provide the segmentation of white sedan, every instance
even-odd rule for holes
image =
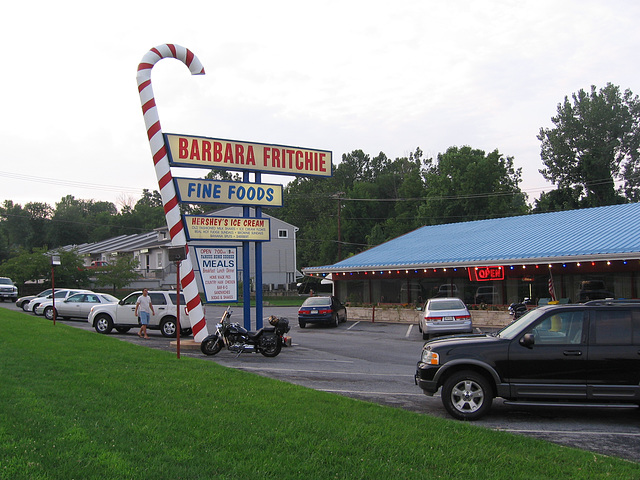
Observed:
[[[112,295],[104,293],[83,292],[74,294],[65,299],[56,299],[55,306],[56,318],[78,318],[87,319],[90,311],[93,306],[101,304],[114,303],[120,301]],[[54,308],[53,301],[49,299],[40,304],[36,309],[35,313],[39,315],[43,315],[48,319],[53,320]]]
[[[61,301],[65,299],[74,294],[79,293],[91,292],[90,290],[76,289],[60,288],[62,289],[55,289],[55,296],[56,302]],[[36,309],[42,302],[53,299],[50,292],[46,297],[36,297],[31,300],[28,304],[26,308],[22,308],[26,311],[29,312],[37,313]]]

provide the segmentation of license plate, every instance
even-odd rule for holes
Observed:
[[[318,314],[318,310],[311,310],[310,313],[313,314]]]
[[[453,316],[444,316],[443,319],[445,321],[451,321],[455,320],[455,317]]]

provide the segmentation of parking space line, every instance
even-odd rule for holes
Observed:
[[[425,394],[411,393],[385,392],[360,391],[349,390],[331,389],[319,389],[322,391],[330,393],[347,394],[353,394],[372,395],[379,396],[383,395],[404,396],[416,396],[421,397]]]
[[[347,330],[350,330],[360,323],[360,321],[356,321],[354,324],[347,328]]]
[[[379,373],[370,373],[347,371],[349,372],[336,371],[314,370],[309,370],[299,369],[293,370],[289,369],[271,368],[243,366],[238,365],[230,367],[242,370],[271,371],[269,372],[284,372],[292,374],[307,373],[341,375],[364,376],[371,376],[392,377],[396,378],[405,377],[413,379],[415,375],[399,374],[393,373],[389,374]]]
[[[559,430],[528,429],[494,428],[494,430],[512,433],[529,434],[550,434],[573,435],[579,436],[586,435],[602,435],[621,436],[640,437],[640,433],[628,432],[597,431],[581,431]]]
[[[408,338],[410,336],[412,329],[414,325],[412,324],[410,325],[409,326],[407,332],[405,335],[405,338]]]

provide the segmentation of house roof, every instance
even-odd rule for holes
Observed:
[[[78,253],[87,255],[116,252],[132,252],[144,248],[149,248],[161,245],[168,245],[171,240],[159,240],[157,231],[153,231],[148,233],[129,235],[123,235],[104,240],[99,242],[91,243],[87,243],[79,245],[70,245],[62,248],[65,250],[75,249]]]
[[[503,265],[512,263],[525,264],[612,259],[625,259],[640,258],[640,203],[520,216],[423,227],[332,265],[302,269],[307,273],[323,273],[393,268],[411,268],[481,266]]]
[[[127,235],[122,235],[103,240],[98,242],[75,245],[68,245],[60,248],[65,251],[76,250],[78,254],[85,255],[94,255],[106,253],[127,252],[134,252],[140,249],[168,246],[172,245],[168,234],[165,240],[158,233],[163,231],[168,232],[168,228],[163,226],[146,233]],[[220,209],[207,214],[213,216],[228,216],[239,217],[243,215],[242,207],[233,206]],[[279,225],[286,225],[292,227],[296,232],[298,228],[288,223],[262,212],[262,217],[272,219]],[[194,244],[199,242],[189,242]]]

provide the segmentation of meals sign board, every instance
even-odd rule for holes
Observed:
[[[197,215],[183,215],[188,240],[216,240],[239,241],[270,241],[270,222],[268,218],[251,218],[221,217]]]
[[[330,177],[332,173],[332,152],[298,147],[246,142],[175,134],[164,134],[170,165],[186,167],[217,168],[228,170],[244,170],[274,174],[301,176],[323,176]]]
[[[238,302],[237,261],[237,248],[233,247],[224,247],[214,246],[212,247],[194,247],[198,263],[202,282],[204,289],[207,302]]]

